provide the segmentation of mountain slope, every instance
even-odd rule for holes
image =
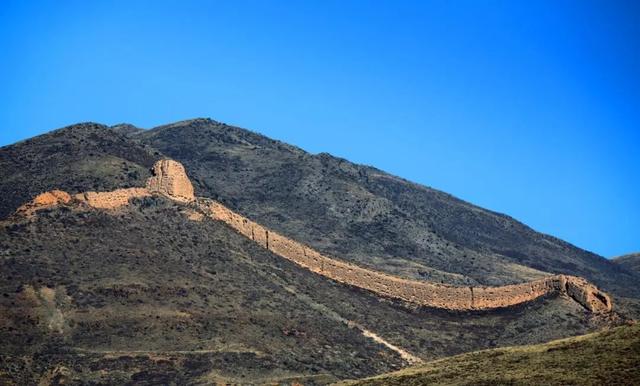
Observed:
[[[432,362],[428,364],[373,378],[344,384],[368,386],[379,385],[486,385],[504,384],[515,385],[567,385],[571,384],[590,385],[614,384],[631,385],[640,384],[640,324],[631,326],[624,326],[608,331],[537,345],[497,349],[465,354]]]
[[[116,215],[94,210],[77,212],[62,208],[45,211],[34,218],[10,225],[0,236],[6,255],[2,262],[2,271],[10,279],[3,282],[2,323],[2,354],[23,354],[25,340],[31,342],[28,348],[31,353],[44,352],[75,362],[79,353],[132,355],[139,351],[144,353],[203,352],[199,371],[217,369],[223,378],[238,379],[246,371],[253,371],[257,377],[322,373],[334,379],[352,373],[374,373],[403,363],[397,354],[364,337],[358,331],[315,310],[287,290],[288,285],[300,283],[301,291],[321,292],[305,286],[305,273],[289,265],[283,273],[282,261],[261,250],[217,221],[193,222],[180,212],[181,208],[161,199],[146,198]],[[48,305],[40,294],[34,299],[29,298],[29,292],[44,293],[54,291],[54,301]],[[293,283],[286,278],[292,274],[296,279]],[[222,365],[227,361],[232,361],[234,366]],[[55,322],[56,311],[60,320]]]
[[[106,126],[93,123],[85,123],[70,126],[12,145],[0,148],[0,174],[2,178],[0,185],[0,219],[5,218],[19,206],[30,200],[38,194],[54,189],[61,189],[73,193],[89,190],[109,190],[143,184],[150,175],[149,169],[159,157],[160,153],[131,141],[123,134]]]
[[[611,260],[615,263],[619,265],[630,271],[640,274],[640,253],[633,253],[617,257]]]
[[[538,233],[507,216],[488,211],[457,199],[445,193],[409,182],[371,167],[357,165],[325,154],[311,155],[300,149],[239,128],[228,126],[204,118],[160,127],[136,134],[132,138],[157,149],[184,164],[190,170],[198,195],[215,198],[235,210],[288,236],[306,243],[323,252],[367,266],[404,276],[460,285],[474,284],[497,285],[525,281],[541,277],[546,273],[564,273],[582,276],[619,295],[639,297],[638,276],[601,257],[549,236]]]
[[[369,376],[406,366],[412,357],[427,360],[490,347],[541,342],[587,332],[617,322],[615,315],[593,315],[574,301],[562,296],[545,297],[517,306],[487,311],[454,311],[422,307],[382,297],[317,275],[260,247],[220,221],[193,217],[193,206],[148,195],[110,209],[66,204],[38,211],[34,216],[14,216],[0,223],[0,381],[27,384],[55,380],[82,383],[290,382],[294,380],[322,384],[340,379]],[[95,124],[79,124],[0,149],[2,213],[10,213],[45,190],[60,189],[75,193],[145,186],[152,164],[170,152],[189,160],[185,166],[198,194],[220,199],[235,210],[336,258],[354,261],[363,266],[415,278],[465,285],[520,282],[547,274],[482,247],[458,244],[447,239],[425,212],[449,222],[447,205],[424,201],[415,213],[410,208],[431,195],[494,219],[506,218],[369,168],[340,162],[326,155],[311,156],[298,149],[243,130],[220,125],[208,120],[196,120],[145,131],[123,125],[112,128]],[[499,237],[488,227],[489,235],[475,234],[480,241]],[[576,267],[588,263],[589,259],[577,259]]]
[[[68,370],[68,378],[80,382],[101,380],[110,383],[139,377],[178,382],[198,379],[261,382],[268,379],[299,379],[321,383],[344,378],[371,375],[406,365],[400,354],[366,335],[355,324],[413,355],[426,359],[497,345],[536,342],[591,330],[601,324],[576,303],[564,298],[543,299],[526,305],[490,312],[453,312],[409,307],[397,302],[380,299],[370,293],[328,281],[257,246],[216,220],[191,221],[183,206],[153,196],[134,200],[130,206],[115,211],[62,207],[41,210],[33,218],[16,219],[0,228],[1,261],[0,336],[4,366],[0,371],[18,383],[30,383],[61,366]],[[127,367],[132,356],[140,362],[135,368]],[[165,364],[158,367],[157,358],[164,358]]]

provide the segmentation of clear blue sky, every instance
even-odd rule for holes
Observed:
[[[514,217],[543,232],[552,234],[607,257],[640,250],[640,2],[634,1],[351,1],[147,1],[2,1],[0,8],[0,146],[82,120],[113,124],[125,121],[146,128],[187,118],[206,117],[252,129],[314,152],[326,151],[359,163],[369,164]]]

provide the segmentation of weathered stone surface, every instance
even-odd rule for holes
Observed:
[[[203,221],[205,217],[204,214],[199,211],[194,210],[190,208],[183,210],[181,213],[185,215],[188,219],[194,221],[199,221],[197,222]]]
[[[127,205],[130,199],[149,196],[153,194],[160,194],[180,202],[189,202],[195,199],[193,187],[187,176],[184,168],[180,163],[170,160],[162,160],[155,163],[153,170],[154,176],[148,179],[146,188],[127,188],[106,192],[86,192],[77,194],[72,197],[66,191],[54,190],[40,194],[30,202],[21,206],[15,213],[19,215],[31,215],[38,210],[62,204],[69,204],[73,202],[83,202],[92,207],[100,209],[116,209]]]
[[[27,216],[32,215],[39,210],[65,204],[84,203],[91,207],[101,209],[115,209],[128,205],[130,198],[144,197],[152,195],[147,188],[126,188],[124,189],[119,189],[109,192],[87,192],[76,194],[72,196],[66,192],[58,190],[43,193],[39,195],[30,202],[21,206],[16,212],[16,215]]]
[[[580,277],[570,276],[565,276],[567,281],[566,283],[565,292],[579,303],[594,312],[604,312],[611,311],[612,307],[612,302],[610,297],[605,293],[601,291],[595,286],[584,279]]]
[[[147,189],[153,193],[158,193],[169,197],[177,201],[184,202],[189,202],[195,199],[193,187],[189,179],[183,166],[178,162],[171,160],[162,160],[155,163],[153,170],[154,176],[148,179],[147,184]]]

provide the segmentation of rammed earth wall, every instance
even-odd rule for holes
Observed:
[[[592,312],[611,311],[611,302],[608,296],[582,278],[565,275],[557,275],[526,283],[495,287],[457,287],[405,279],[361,267],[323,255],[305,245],[295,241],[266,228],[231,210],[218,202],[207,199],[197,199],[198,206],[210,217],[224,222],[239,232],[272,252],[316,273],[337,281],[369,290],[383,296],[397,299],[425,306],[455,310],[480,310],[507,307],[531,301],[544,296],[562,293],[571,297]]]
[[[248,219],[213,200],[201,198],[195,199],[193,188],[182,165],[172,160],[157,161],[153,169],[155,175],[148,180],[146,188],[119,189],[111,192],[85,192],[72,197],[61,190],[43,193],[17,210],[17,215],[33,215],[38,209],[78,202],[100,209],[116,209],[128,204],[131,198],[159,194],[184,204],[193,204],[192,208],[213,219],[223,221],[237,231],[270,251],[311,271],[336,281],[371,291],[381,296],[397,299],[423,306],[455,310],[483,310],[507,307],[531,301],[540,297],[564,293],[592,312],[609,312],[612,306],[610,298],[596,287],[580,277],[564,275],[555,275],[531,282],[497,287],[458,287],[406,279],[368,269],[323,255],[303,244],[299,243]]]

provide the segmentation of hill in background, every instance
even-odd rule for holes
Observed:
[[[634,272],[640,275],[640,253],[633,253],[617,257],[612,260],[614,263],[618,264],[629,271]]]

